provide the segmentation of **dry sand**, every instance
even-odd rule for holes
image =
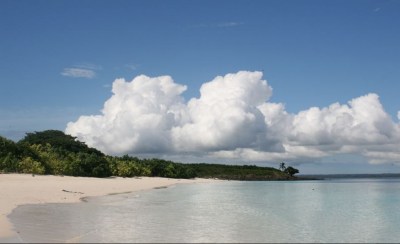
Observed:
[[[154,177],[126,178],[115,177],[109,178],[96,178],[76,177],[43,175],[19,174],[0,174],[0,238],[7,238],[15,235],[13,228],[7,217],[17,205],[30,204],[55,203],[64,203],[79,202],[81,198],[92,196],[99,196],[117,193],[123,193],[151,189],[157,187],[163,187],[179,183],[203,183],[214,182],[214,180],[208,179],[196,179],[192,180],[178,179],[173,179]]]

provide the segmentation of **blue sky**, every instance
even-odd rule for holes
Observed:
[[[52,129],[65,130],[68,122],[76,121],[81,115],[98,115],[105,102],[112,96],[111,87],[116,78],[124,78],[128,81],[141,74],[153,77],[170,75],[176,84],[186,85],[188,89],[180,95],[187,101],[200,96],[200,87],[216,77],[240,71],[261,71],[273,91],[268,102],[284,104],[286,112],[295,114],[313,107],[324,108],[336,102],[344,104],[353,99],[371,93],[377,94],[383,107],[394,123],[398,123],[397,113],[400,109],[400,100],[397,95],[400,88],[400,30],[400,1],[339,1],[284,1],[111,1],[95,0],[71,1],[21,1],[1,0],[0,5],[0,83],[0,134],[16,140],[29,131]],[[376,167],[385,170],[388,165],[396,164],[400,159],[376,166],[357,164],[365,158],[344,157],[352,163],[345,166],[332,164],[316,164],[327,169],[335,168],[337,172],[362,169],[375,172]],[[305,171],[315,166],[303,165]],[[335,156],[334,163],[344,156]]]

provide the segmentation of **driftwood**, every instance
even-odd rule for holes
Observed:
[[[82,192],[78,192],[70,191],[63,189],[62,190],[63,192],[72,193],[81,194],[85,194]]]

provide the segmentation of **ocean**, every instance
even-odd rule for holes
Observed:
[[[166,188],[100,197],[88,198],[86,202],[70,204],[23,205],[15,209],[9,217],[19,232],[20,242],[179,242],[286,242],[336,242],[400,242],[400,178],[372,178],[368,179],[341,179],[298,181],[258,181],[250,182],[234,181],[200,184],[180,184]]]

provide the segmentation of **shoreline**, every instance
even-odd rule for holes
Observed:
[[[100,178],[82,177],[24,174],[0,174],[0,239],[5,239],[18,236],[12,224],[9,220],[8,216],[14,209],[20,205],[33,204],[58,203],[67,203],[82,202],[85,198],[115,194],[120,194],[157,188],[164,188],[175,184],[196,183],[209,183],[219,181],[214,179],[204,179],[200,178],[192,179],[176,179],[156,177],[144,177],[126,178],[118,177]]]

